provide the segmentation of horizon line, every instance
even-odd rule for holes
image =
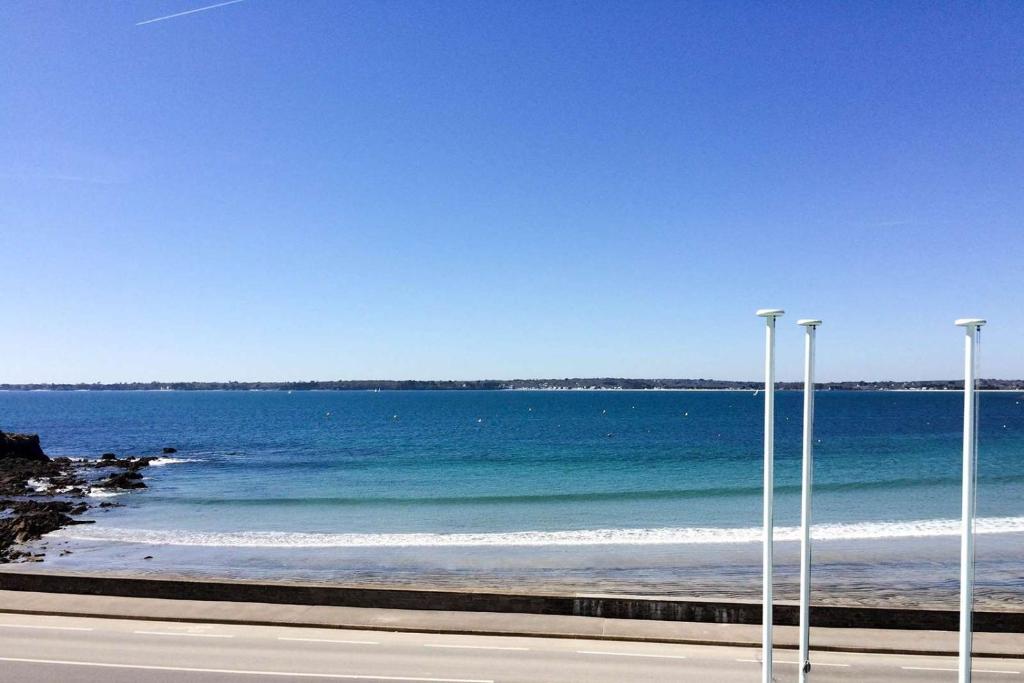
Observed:
[[[134,380],[98,381],[0,382],[0,387],[101,386],[148,385],[301,385],[324,384],[435,384],[536,383],[631,383],[637,382],[654,383],[720,384],[739,385],[764,385],[764,379],[745,379],[741,380],[709,378],[654,377],[578,376],[574,377],[564,377],[449,379],[392,379],[378,378],[356,379],[335,379],[249,380]],[[814,385],[867,384],[899,384],[918,385],[963,383],[964,379],[944,378],[940,379],[849,379],[816,381]],[[976,379],[980,382],[1015,383],[1024,385],[1024,378],[985,377]],[[803,384],[803,379],[793,380],[777,380],[775,384]]]

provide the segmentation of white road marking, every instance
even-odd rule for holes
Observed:
[[[211,638],[233,638],[233,635],[223,634],[191,633],[193,632],[171,632],[153,631],[137,630],[132,633],[142,635],[167,636],[200,637]]]
[[[380,643],[375,641],[354,640],[332,639],[311,638],[291,637],[279,637],[276,639],[280,641],[299,642],[334,643],[341,644],[354,644],[377,645]]]
[[[9,628],[34,629],[45,630],[78,631],[93,631],[93,628],[83,627],[59,626],[35,625],[11,624],[0,624],[0,627]]]
[[[956,672],[959,670],[955,668],[925,667],[921,667],[903,666],[902,669],[906,670],[929,671],[943,671]],[[972,669],[972,673],[989,673],[998,674],[1019,675],[1020,671],[994,670],[979,669],[976,668]]]
[[[817,666],[832,667],[841,667],[846,668],[851,666],[850,664],[838,663],[816,662],[812,661],[811,663],[812,669]],[[799,662],[787,660],[782,660],[774,659],[773,662],[777,664],[790,664],[797,665]],[[734,661],[749,663],[761,663],[761,660],[751,659],[737,659]]]
[[[686,659],[687,657],[683,655],[650,654],[646,653],[631,653],[604,651],[577,651],[577,654],[615,656],[638,657],[653,658],[676,659]]]
[[[527,651],[530,649],[526,647],[500,646],[464,645],[452,644],[424,644],[423,647],[449,649],[468,649],[491,650],[518,651]]]
[[[10,662],[75,666],[160,671],[171,671],[195,673],[210,673],[265,676],[315,678],[352,680],[356,679],[394,681],[410,681],[420,683],[496,683],[490,679],[467,679],[389,676],[358,674],[343,674],[271,671],[181,667],[133,664],[120,664],[62,660],[31,659],[27,658],[0,657],[0,661]]]

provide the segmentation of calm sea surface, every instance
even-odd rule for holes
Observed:
[[[125,506],[92,514],[97,524],[69,528],[51,536],[50,548],[74,548],[70,556],[51,552],[42,568],[194,574],[372,583],[467,584],[516,588],[756,596],[761,500],[762,397],[746,392],[0,392],[0,430],[39,433],[48,454],[95,458],[105,451],[148,456],[169,445],[180,451],[147,473],[148,490],[112,498]],[[822,601],[881,600],[948,605],[955,601],[961,455],[962,397],[959,393],[820,392],[817,399],[815,482],[816,598]],[[978,576],[980,600],[1018,610],[1024,598],[1024,395],[985,392],[980,407]],[[793,593],[799,496],[801,394],[781,391],[777,400],[776,482],[780,591]]]

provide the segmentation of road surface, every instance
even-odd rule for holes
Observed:
[[[702,683],[757,682],[760,676],[759,649],[747,648],[548,638],[472,636],[284,627],[196,624],[133,620],[0,614],[0,682],[42,681],[128,683],[143,681],[159,683],[222,683],[298,681],[352,681],[410,683],[534,683],[538,681],[608,683],[631,681],[698,681]],[[922,681],[956,681],[956,659],[948,657],[833,653],[814,653],[813,681]],[[975,681],[1024,682],[1024,660],[981,658],[975,660]],[[796,681],[795,652],[780,650],[775,654],[777,681]]]

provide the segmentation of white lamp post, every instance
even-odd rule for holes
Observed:
[[[974,581],[974,531],[976,448],[976,414],[977,402],[975,389],[977,345],[981,327],[987,322],[983,319],[958,319],[954,324],[965,328],[965,361],[962,496],[961,573],[959,652],[959,683],[971,682],[973,585]]]
[[[764,458],[763,525],[763,547],[762,662],[762,683],[771,683],[772,677],[773,639],[772,634],[773,618],[773,480],[774,416],[775,355],[775,319],[783,315],[784,311],[780,309],[761,309],[756,312],[758,316],[765,318],[766,326],[765,367]]]
[[[800,630],[799,637],[799,683],[806,683],[811,667],[809,655],[809,617],[811,550],[811,507],[813,476],[813,448],[815,335],[817,326],[821,324],[821,320],[803,319],[796,322],[805,328],[805,336],[803,426],[801,508],[800,598],[799,617]]]

